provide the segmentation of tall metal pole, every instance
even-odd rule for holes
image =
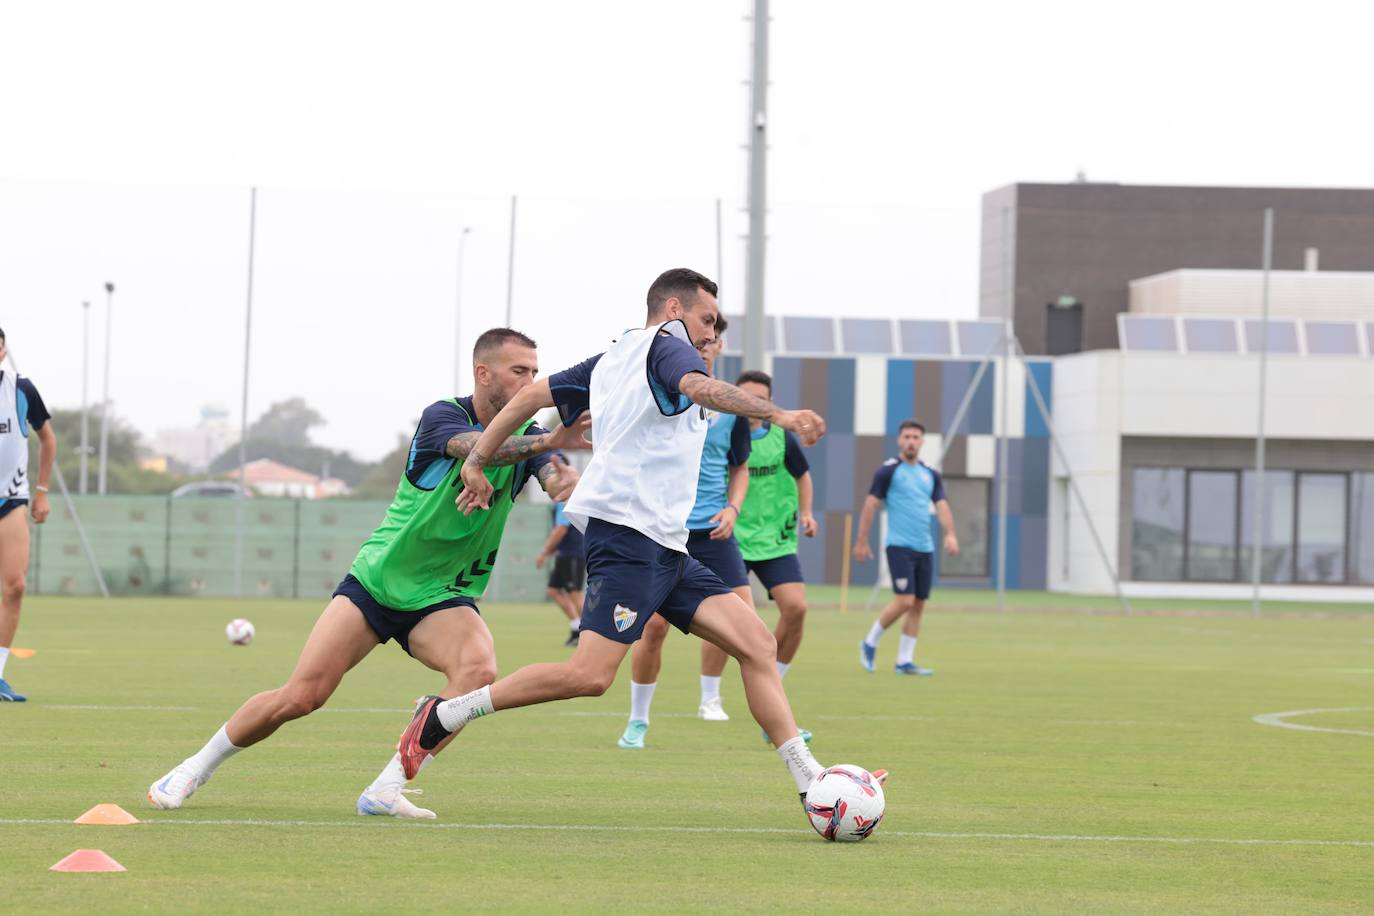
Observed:
[[[88,485],[89,443],[88,445],[89,421],[88,379],[89,375],[89,325],[90,301],[83,301],[83,353],[82,376],[82,397],[79,462],[79,494],[87,495]]]
[[[462,228],[458,245],[455,308],[454,371],[454,385],[453,390],[455,397],[463,392],[463,378],[464,356],[462,344],[462,306],[464,259],[467,238],[471,231],[470,225]]]
[[[243,539],[243,508],[247,490],[246,471],[246,436],[247,428],[251,339],[256,211],[256,186],[250,191],[250,218],[248,248],[244,364],[241,405],[241,427],[239,443],[239,487],[235,502],[236,508],[234,568],[234,585],[236,598],[242,595]]]
[[[510,223],[510,233],[508,251],[508,269],[505,326],[511,328],[513,317],[513,288],[516,235],[517,195],[512,195],[511,200]]]
[[[1273,234],[1273,208],[1267,208],[1264,212],[1262,264],[1262,314],[1257,415],[1257,431],[1255,461],[1256,469],[1252,503],[1253,507],[1252,558],[1252,616],[1259,617],[1261,613],[1261,600],[1262,552],[1264,541],[1264,483],[1266,456],[1265,449],[1265,417],[1267,405],[1267,367],[1270,301],[1270,274],[1272,262]]]
[[[1001,372],[1001,421],[998,432],[998,465],[997,469],[998,515],[996,604],[999,611],[1005,610],[1008,507],[1009,461],[1009,413],[1010,403],[1009,378],[1014,341],[1012,316],[1013,302],[1010,257],[1012,248],[1010,234],[1010,209],[1004,206],[1001,212],[1003,253],[1001,269],[1003,286],[1004,308]]]
[[[766,197],[769,0],[754,0],[753,25],[753,45],[749,131],[748,205],[749,227],[747,246],[745,320],[745,368],[763,369],[765,345],[764,301],[766,240]]]
[[[98,493],[103,496],[107,491],[107,475],[110,402],[109,389],[111,350],[112,299],[115,288],[113,282],[105,282],[107,297],[106,337],[105,346],[104,377],[100,437],[100,449],[98,475]]]
[[[723,247],[722,200],[718,196],[715,200],[715,221],[716,267],[715,280],[719,286],[723,286]]]

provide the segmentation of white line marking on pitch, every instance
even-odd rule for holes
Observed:
[[[1252,717],[1252,721],[1259,724],[1295,730],[1344,734],[1374,737],[1374,731],[1305,725],[1284,721],[1292,717],[1329,713],[1368,712],[1374,711],[1374,707],[1347,707],[1345,708],[1323,708],[1260,714]]]
[[[561,824],[447,823],[417,822],[387,824],[385,820],[374,818],[339,821],[244,819],[174,819],[152,818],[141,823],[165,826],[224,826],[312,828],[510,830],[522,831],[710,834],[802,834],[804,829],[763,827],[607,825]],[[1186,845],[1295,846],[1374,848],[1374,841],[1344,840],[1131,836],[982,832],[895,831],[880,831],[879,836],[933,839],[975,839],[1056,842],[1111,843],[1136,843]],[[14,818],[0,820],[0,825],[71,825],[67,819]]]

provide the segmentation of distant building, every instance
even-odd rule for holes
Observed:
[[[201,421],[192,429],[167,429],[156,431],[153,442],[154,450],[188,469],[190,473],[197,474],[205,472],[213,460],[237,441],[237,432],[230,426],[228,410],[217,405],[205,405],[201,410]]]
[[[326,478],[268,459],[259,459],[246,463],[245,468],[245,478],[248,487],[259,496],[317,499],[346,495],[349,491],[347,484],[338,478]],[[235,469],[226,476],[237,481],[239,471]]]

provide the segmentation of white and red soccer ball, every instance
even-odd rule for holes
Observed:
[[[885,810],[885,800],[881,784],[869,772],[858,766],[846,764],[828,767],[815,778],[806,792],[805,809],[813,828],[826,840],[840,842],[858,842],[870,836],[882,820]]]
[[[226,637],[230,643],[234,645],[245,646],[251,643],[255,635],[255,629],[252,623],[246,619],[238,618],[229,622],[225,629]]]

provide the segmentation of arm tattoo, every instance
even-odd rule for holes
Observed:
[[[559,472],[554,464],[552,462],[544,464],[540,467],[536,474],[537,479],[543,489],[547,492],[550,479],[554,477]]]
[[[481,467],[513,465],[548,451],[546,434],[512,437],[497,447],[493,454],[489,455],[476,454],[476,460]],[[449,457],[464,460],[468,458],[481,435],[480,431],[471,431],[454,435],[447,444],[446,453]]]
[[[777,407],[771,401],[750,395],[733,385],[698,373],[691,373],[680,385],[681,392],[698,405],[735,415],[768,420],[777,412]]]

